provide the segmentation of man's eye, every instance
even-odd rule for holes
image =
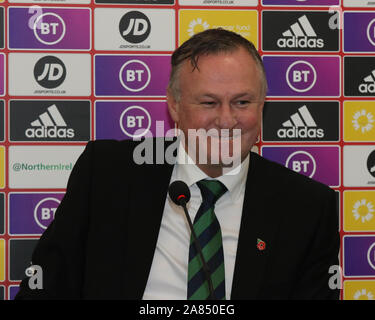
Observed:
[[[237,106],[243,107],[248,106],[251,102],[247,100],[240,100],[235,103]]]
[[[210,107],[215,105],[215,102],[213,101],[205,101],[201,102],[202,105],[209,106]]]

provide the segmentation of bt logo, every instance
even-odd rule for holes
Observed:
[[[66,76],[66,68],[63,62],[58,58],[54,56],[45,56],[37,61],[34,68],[34,77],[38,84],[45,88],[51,89],[56,88],[61,85],[64,81]]]
[[[54,218],[56,210],[60,203],[61,202],[57,199],[52,197],[49,197],[39,201],[34,210],[34,218],[39,227],[43,229],[47,229],[48,225],[51,223]]]
[[[304,61],[297,61],[292,64],[288,67],[286,74],[286,80],[288,84],[291,89],[297,92],[306,92],[310,90],[315,85],[317,78],[317,74],[315,69],[311,63]]]
[[[367,252],[367,258],[368,264],[369,264],[371,268],[375,270],[375,243],[372,243]]]
[[[373,46],[375,46],[375,19],[373,19],[369,24],[367,28],[367,35],[368,39]]]
[[[139,60],[130,60],[125,63],[121,68],[119,74],[119,78],[121,83],[124,88],[132,92],[139,92],[147,87],[151,79],[151,72],[148,66],[143,62]]]
[[[130,106],[123,111],[120,117],[120,127],[124,134],[132,138],[139,138],[145,135],[149,132],[151,125],[151,117],[149,113],[145,108],[138,106]]]
[[[124,40],[131,43],[138,43],[142,42],[147,39],[151,31],[151,25],[150,21],[146,15],[141,12],[137,11],[130,11],[123,16],[120,21],[119,25],[119,29],[120,33]]]
[[[285,166],[294,171],[305,175],[311,178],[314,176],[316,169],[316,163],[314,158],[308,152],[304,151],[297,151],[293,153],[287,158]]]
[[[43,13],[43,10],[40,8],[30,8],[29,13],[37,12],[29,19],[29,25],[33,30],[34,34],[38,41],[46,45],[53,45],[58,43],[64,38],[66,31],[66,25],[64,21],[58,14],[51,12]]]

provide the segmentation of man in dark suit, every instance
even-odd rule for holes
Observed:
[[[167,94],[168,105],[171,116],[181,131],[181,138],[167,146],[178,145],[176,162],[172,163],[140,165],[135,156],[141,143],[132,141],[98,141],[89,143],[72,171],[65,196],[56,212],[55,219],[40,239],[32,257],[32,263],[43,269],[43,289],[29,289],[27,278],[23,281],[17,298],[55,299],[208,299],[212,294],[214,299],[336,299],[339,291],[329,288],[329,267],[337,265],[339,242],[335,194],[330,188],[265,159],[250,151],[258,136],[267,87],[262,61],[253,45],[235,33],[219,29],[205,31],[193,37],[176,50],[172,57],[172,72]],[[191,199],[187,207],[210,272],[210,278],[204,271],[204,264],[194,242],[182,208],[174,204],[167,195],[169,186],[175,180],[183,180],[191,190]],[[231,167],[221,149],[210,148],[217,142],[227,147],[232,160]],[[199,129],[210,133],[204,145],[196,134]],[[191,146],[189,138],[198,144],[196,149]],[[187,164],[182,159],[193,159],[193,164]],[[154,150],[161,144],[153,139]],[[202,154],[208,161],[199,161]]]

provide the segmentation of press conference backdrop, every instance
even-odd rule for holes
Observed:
[[[375,293],[375,2],[368,0],[82,0],[0,0],[0,254],[0,299],[13,299],[31,259],[31,254],[38,239],[53,219],[55,211],[64,195],[67,179],[76,160],[87,142],[94,139],[132,139],[139,128],[142,136],[149,129],[154,136],[162,136],[175,127],[167,112],[165,92],[170,69],[169,60],[174,49],[194,34],[208,28],[222,27],[239,33],[256,44],[264,60],[269,85],[260,138],[256,148],[261,155],[330,186],[337,191],[341,244],[340,261],[344,277],[342,299],[374,299]],[[163,128],[156,128],[156,121],[163,121]]]

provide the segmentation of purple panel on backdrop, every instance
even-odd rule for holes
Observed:
[[[147,129],[151,132],[153,137],[163,137],[168,132],[168,136],[173,136],[174,123],[169,114],[166,102],[162,101],[100,101],[96,103],[96,139],[115,139],[119,140],[126,139],[132,139],[134,135],[143,136]]]
[[[9,300],[14,300],[15,296],[16,296],[20,289],[20,287],[19,286],[15,286],[13,285],[9,287]]]
[[[280,147],[266,146],[262,148],[262,156],[272,161],[278,162],[292,170],[310,177],[313,179],[330,186],[340,186],[340,152],[339,147]]]
[[[330,57],[324,57],[320,56],[314,57],[307,57],[303,56],[299,57],[283,56],[263,56],[269,88],[267,96],[306,96],[329,97],[335,97],[340,96],[340,57],[336,56]]]
[[[344,248],[343,246],[344,254],[344,276],[375,276],[375,236],[345,236],[344,239]]]
[[[9,232],[13,235],[39,235],[43,233],[48,226],[53,221],[55,211],[64,195],[56,193],[52,194],[42,193],[10,193],[9,198]]]
[[[0,94],[2,97],[5,93],[4,79],[5,77],[5,56],[4,54],[0,54]]]
[[[340,0],[261,0],[263,1],[263,5],[291,5],[300,6],[304,5],[309,6],[331,6],[338,5],[340,4]]]
[[[40,8],[17,8],[13,7],[9,9],[9,48],[14,49],[66,49],[89,50],[91,41],[91,27],[90,20],[91,14],[89,9]]]
[[[366,12],[348,12],[344,14],[344,52],[375,52],[375,12],[366,13]]]
[[[162,97],[166,96],[166,90],[169,79],[170,67],[170,56],[139,56],[97,55],[95,58],[95,96],[145,96]]]

